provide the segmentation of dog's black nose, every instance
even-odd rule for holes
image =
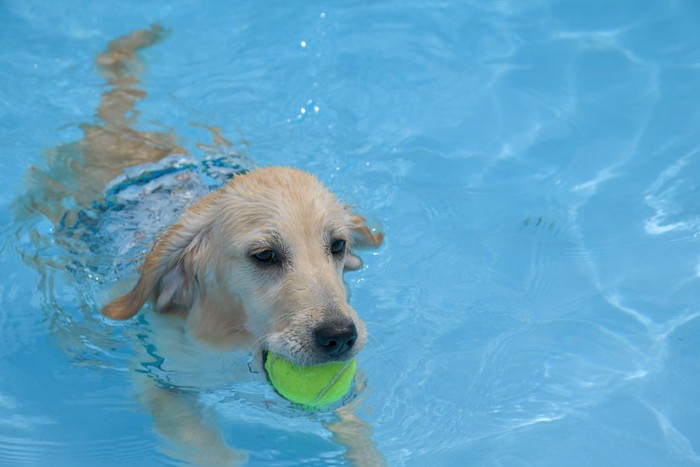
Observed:
[[[321,325],[313,331],[316,342],[324,353],[329,356],[338,357],[342,356],[352,349],[357,339],[357,331],[354,323],[331,322]]]

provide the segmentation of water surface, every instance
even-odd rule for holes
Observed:
[[[113,323],[98,317],[99,280],[65,266],[72,258],[54,242],[53,224],[40,217],[18,220],[10,207],[26,189],[24,178],[31,164],[43,164],[43,153],[81,138],[80,124],[93,122],[104,85],[93,60],[113,38],[158,22],[170,32],[163,42],[143,52],[145,98],[138,106],[142,131],[172,131],[181,147],[202,158],[211,135],[198,124],[215,126],[242,153],[260,165],[285,164],[312,171],[341,197],[384,225],[386,245],[365,257],[365,269],[347,276],[354,306],[367,322],[371,340],[359,359],[369,386],[360,414],[373,428],[373,439],[390,465],[677,465],[700,465],[699,344],[700,120],[700,7],[693,1],[549,1],[401,2],[270,4],[123,2],[5,2],[0,9],[0,217],[3,235],[0,251],[0,461],[4,465],[151,465],[177,462],[137,400],[129,367],[134,348],[128,342],[150,328],[148,322]],[[343,464],[342,450],[314,416],[269,408],[253,396],[275,399],[262,383],[233,390],[199,389],[227,440],[249,453],[251,465]]]

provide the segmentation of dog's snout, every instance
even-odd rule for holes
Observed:
[[[342,322],[332,322],[321,325],[314,330],[314,337],[316,342],[320,348],[326,355],[334,357],[341,357],[351,350],[357,340],[357,330],[355,324],[351,322],[346,323]]]

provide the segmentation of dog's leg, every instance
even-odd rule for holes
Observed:
[[[158,387],[149,378],[143,378],[149,380],[144,382],[141,400],[151,414],[156,431],[171,443],[176,451],[173,456],[197,465],[236,466],[244,463],[247,459],[247,455],[243,452],[230,448],[224,441],[220,432],[213,424],[206,423],[204,414],[197,406],[194,396],[172,392]]]
[[[136,104],[147,96],[146,92],[140,88],[140,77],[145,67],[138,53],[142,50],[155,44],[163,37],[164,33],[160,26],[154,25],[150,29],[137,31],[112,41],[96,60],[97,70],[107,80],[108,88],[102,95],[97,111],[97,116],[103,125],[85,124],[81,126],[85,136],[80,143],[80,150],[83,161],[82,168],[87,178],[100,192],[108,182],[121,173],[124,167],[150,162],[155,162],[173,153],[187,154],[186,150],[176,144],[175,138],[171,132],[145,132],[134,129],[139,113],[136,108]]]
[[[104,123],[106,128],[118,128],[125,129],[130,128],[136,120],[137,114],[135,107],[136,103],[145,97],[146,93],[138,88],[140,75],[144,70],[144,65],[138,56],[137,52],[156,43],[163,35],[163,30],[159,25],[154,25],[149,29],[136,31],[126,36],[111,41],[105,50],[97,57],[96,62],[99,73],[107,82],[111,89],[102,94],[100,104],[97,111],[97,115]]]
[[[31,166],[29,171],[27,192],[15,205],[19,219],[40,213],[57,225],[72,226],[81,207],[89,206],[102,197],[105,185],[121,173],[124,167],[157,161],[171,154],[187,154],[186,150],[175,143],[175,138],[171,132],[143,132],[133,128],[139,115],[135,105],[147,95],[140,87],[139,77],[145,67],[138,55],[139,51],[157,42],[163,35],[162,27],[154,26],[149,29],[137,31],[109,43],[105,51],[99,55],[96,61],[98,73],[106,79],[108,87],[102,95],[97,112],[98,122],[80,125],[83,135],[81,140],[61,145],[46,153],[46,167]]]
[[[182,378],[181,369],[192,369],[191,364],[206,358],[207,352],[201,354],[191,347],[191,342],[183,332],[182,321],[176,317],[153,314],[148,317],[150,331],[147,338],[142,336],[133,346],[133,354],[129,362],[129,374],[137,401],[152,420],[154,430],[159,436],[158,449],[177,461],[200,465],[240,465],[248,458],[246,454],[227,445],[217,424],[215,411],[208,409],[199,402],[196,376]],[[165,382],[157,376],[164,367],[168,368],[167,373],[175,375],[184,388]],[[169,349],[167,353],[160,354],[157,349]]]
[[[356,414],[367,395],[363,395],[351,403],[336,410],[335,414],[337,418],[333,423],[324,423],[324,427],[330,431],[334,440],[346,449],[344,456],[350,465],[358,467],[379,467],[387,465],[385,459],[378,449],[375,442],[371,438],[373,428]],[[366,391],[366,380],[357,377],[356,381],[358,394]]]
[[[372,429],[370,425],[359,417],[355,412],[356,408],[355,404],[342,407],[336,411],[337,421],[323,425],[332,433],[334,441],[346,448],[344,455],[349,464],[358,467],[378,467],[385,466],[386,462],[375,443],[371,438],[372,433]]]

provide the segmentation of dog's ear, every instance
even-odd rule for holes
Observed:
[[[157,311],[180,313],[186,313],[197,298],[199,285],[197,278],[198,265],[202,264],[202,260],[211,232],[210,208],[215,197],[210,195],[188,209],[179,221],[167,230],[148,255],[142,267],[138,282],[130,292],[103,307],[102,314],[113,319],[128,319],[135,315],[149,299],[154,298]]]
[[[353,248],[377,248],[382,244],[384,236],[382,232],[378,231],[374,231],[368,226],[365,218],[359,215],[353,213],[346,207],[347,217],[347,224],[350,230]],[[361,259],[349,250],[346,255],[344,267],[344,271],[351,271],[360,269],[363,265]]]

